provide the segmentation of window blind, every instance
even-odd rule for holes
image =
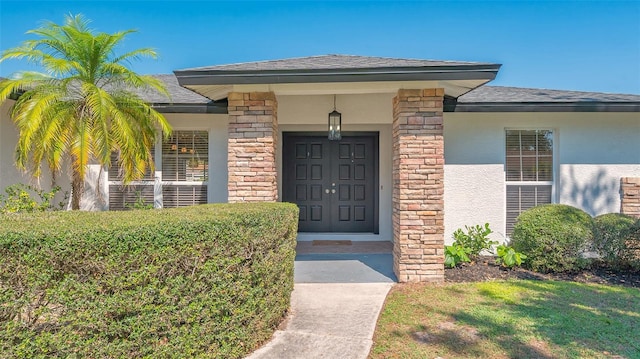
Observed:
[[[509,236],[513,229],[519,214],[528,209],[538,205],[552,203],[553,179],[553,132],[549,130],[506,130],[506,138],[505,179],[507,183],[506,188],[506,231]]]

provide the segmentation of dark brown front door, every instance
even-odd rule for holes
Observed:
[[[340,141],[330,141],[324,136],[307,136],[292,134],[284,134],[283,153],[283,201],[297,203],[300,209],[299,232],[376,232],[377,158],[378,137],[374,135],[343,136]]]

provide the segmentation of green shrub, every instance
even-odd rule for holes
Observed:
[[[483,250],[491,250],[492,246],[499,242],[491,241],[488,237],[492,232],[487,222],[484,226],[478,225],[472,226],[470,227],[465,225],[466,233],[459,229],[456,230],[453,234],[455,241],[454,243],[458,243],[469,250],[468,253],[471,259],[473,259],[480,255]]]
[[[57,210],[62,209],[67,198],[67,194],[65,194],[65,198],[57,205],[53,203],[53,199],[61,189],[58,185],[49,191],[42,190],[29,185],[21,184],[15,184],[5,188],[5,194],[0,194],[0,214],[23,212],[38,212],[50,210]]]
[[[593,248],[607,265],[613,268],[620,269],[637,266],[640,261],[636,251],[640,242],[640,236],[638,236],[640,227],[639,221],[630,216],[618,213],[610,213],[594,217],[593,238]]]
[[[465,262],[469,262],[477,258],[483,250],[491,250],[492,246],[498,242],[489,240],[488,235],[492,233],[488,223],[483,226],[478,225],[470,227],[465,225],[466,233],[461,230],[463,229],[458,229],[453,233],[454,241],[451,246],[445,246],[445,265],[449,267],[454,267],[459,264]]]
[[[459,244],[455,243],[449,246],[445,246],[445,266],[452,268],[463,262],[469,262],[471,261],[468,255],[469,249]]]
[[[116,212],[48,212],[0,217],[0,357],[25,358],[41,357],[58,358],[152,357],[157,358],[212,357],[241,358],[269,338],[288,308],[293,284],[293,268],[298,215],[296,205],[280,203],[207,205],[176,209]]]
[[[511,268],[515,266],[521,266],[524,261],[527,257],[525,254],[516,251],[513,247],[504,245],[499,245],[496,249],[497,258],[495,262],[507,268]]]
[[[511,238],[511,245],[517,251],[526,254],[528,258],[524,266],[533,270],[541,272],[569,272],[584,268],[589,262],[581,256],[591,244],[593,219],[589,214],[577,208],[566,205],[556,204],[550,204],[535,207],[525,211],[518,217]]]

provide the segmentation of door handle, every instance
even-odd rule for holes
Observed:
[[[332,195],[334,193],[336,193],[336,191],[337,190],[333,189],[331,191]]]
[[[325,193],[328,194],[330,193],[330,190],[329,189],[325,189]]]

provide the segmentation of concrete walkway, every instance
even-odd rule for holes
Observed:
[[[331,250],[332,254],[322,253],[329,248],[320,248],[316,252],[311,248],[299,248],[296,260],[295,267],[295,283],[291,301],[291,311],[284,330],[276,331],[271,341],[248,357],[248,359],[292,359],[337,358],[346,359],[367,358],[372,344],[372,339],[377,319],[387,294],[395,280],[391,269],[392,258],[389,252],[367,248],[363,245],[346,246],[341,253]]]

